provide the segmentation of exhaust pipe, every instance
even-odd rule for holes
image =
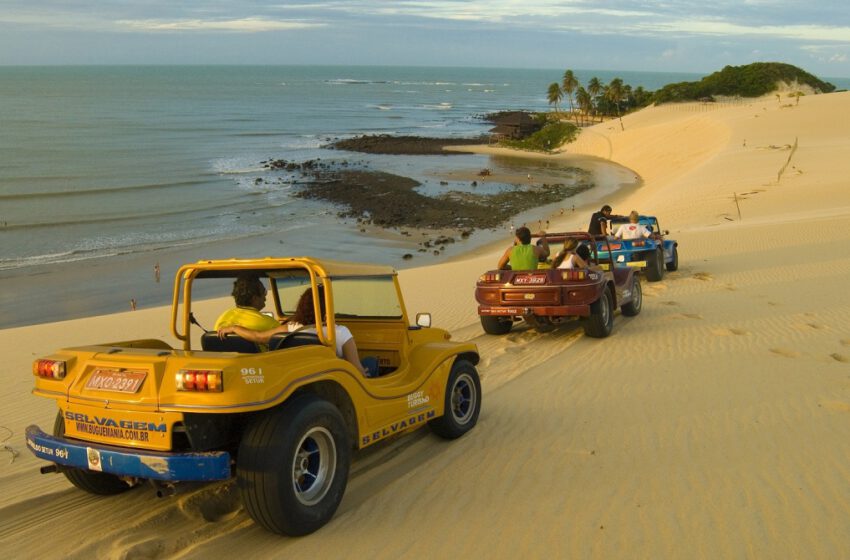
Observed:
[[[39,469],[41,474],[46,474],[57,473],[61,472],[58,464],[50,464],[49,465],[43,466]]]
[[[156,497],[161,498],[170,497],[176,495],[177,491],[175,485],[172,483],[156,483]]]

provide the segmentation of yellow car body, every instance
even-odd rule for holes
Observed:
[[[34,362],[35,395],[56,400],[59,411],[52,435],[31,425],[26,436],[32,452],[56,465],[78,487],[99,494],[115,493],[146,479],[162,486],[186,480],[222,480],[236,474],[249,514],[268,529],[285,534],[305,534],[326,523],[342,494],[338,480],[329,480],[328,469],[347,475],[348,465],[312,465],[313,457],[323,454],[336,462],[349,452],[427,425],[446,438],[459,437],[475,425],[482,400],[476,369],[478,354],[475,344],[454,342],[446,331],[425,325],[410,325],[395,271],[389,267],[304,258],[274,258],[203,261],[183,266],[176,275],[170,328],[183,347],[177,348],[155,339],[106,343],[60,350]],[[290,319],[297,297],[305,290],[324,291],[327,313],[322,317],[317,303],[315,315],[327,329],[317,328],[311,344],[254,353],[205,350],[199,347],[192,302],[197,284],[208,279],[228,288],[234,277],[244,274],[258,275],[268,286],[273,316],[282,323]],[[334,324],[345,325],[353,335],[360,355],[377,357],[381,376],[367,379],[349,362],[336,356]],[[275,482],[263,482],[253,474],[258,470],[274,471],[280,461],[285,486],[292,479],[295,489],[284,505],[262,505]],[[319,418],[299,433],[286,433],[305,416]],[[308,476],[319,476],[325,468],[324,487],[312,489]],[[285,450],[278,449],[279,439],[298,438],[305,437]],[[243,470],[243,458],[259,464]],[[275,429],[283,436],[267,436]],[[202,340],[219,337],[208,333]]]

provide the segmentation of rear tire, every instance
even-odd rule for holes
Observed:
[[[476,369],[469,361],[459,360],[453,366],[447,382],[444,400],[444,415],[429,422],[430,429],[437,435],[446,439],[457,439],[473,428],[477,422],[481,405],[481,389],[479,377]]]
[[[664,272],[664,263],[663,250],[658,249],[647,256],[647,266],[645,270],[647,278],[649,281],[653,282],[662,280]]]
[[[340,412],[333,404],[312,394],[304,394],[263,415],[247,429],[240,444],[237,462],[237,483],[247,512],[254,521],[268,530],[282,535],[299,536],[314,532],[330,520],[339,506],[347,484],[351,455],[351,445],[346,425]]]
[[[61,470],[65,477],[76,487],[89,493],[97,495],[114,495],[122,493],[134,487],[116,476],[111,474],[63,466]],[[59,412],[54,423],[53,434],[58,437],[64,437],[65,431],[63,418],[61,412]]]
[[[672,259],[670,263],[666,263],[666,269],[671,272],[678,270],[679,260],[677,246],[674,245],[672,252]]]
[[[591,314],[584,322],[583,326],[585,334],[591,337],[598,338],[603,338],[608,336],[611,332],[613,328],[613,299],[611,295],[610,289],[606,287],[601,297],[595,302],[591,304]]]
[[[513,325],[513,321],[511,317],[491,316],[485,316],[480,316],[481,324],[485,333],[495,335],[503,335],[509,333]]]
[[[638,276],[634,274],[633,278],[632,295],[632,300],[628,303],[621,306],[621,311],[624,316],[635,316],[640,313],[642,306],[642,289],[640,280]]]

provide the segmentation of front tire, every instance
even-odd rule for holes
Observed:
[[[237,462],[237,482],[246,510],[253,520],[268,530],[282,535],[299,536],[314,532],[330,520],[341,502],[347,483],[351,457],[351,446],[347,429],[341,414],[334,405],[312,394],[305,394],[264,415],[247,429],[240,444]]]
[[[662,280],[664,272],[664,263],[663,250],[659,249],[649,255],[647,259],[646,275],[649,282],[654,282]]]
[[[454,439],[459,438],[474,427],[480,414],[481,400],[481,389],[479,377],[476,369],[469,361],[459,360],[453,365],[447,382],[444,400],[444,412],[443,416],[430,421],[428,425],[435,434],[446,439]]]
[[[633,275],[632,298],[630,302],[621,306],[621,311],[624,316],[635,316],[639,314],[642,308],[642,289],[640,280],[638,276]]]
[[[613,299],[609,288],[605,287],[602,296],[595,302],[591,304],[591,314],[584,322],[583,326],[585,334],[591,337],[598,338],[602,338],[606,337],[612,332],[613,326]]]
[[[670,263],[666,263],[666,269],[671,272],[678,270],[679,260],[677,246],[674,245],[672,252],[672,258]]]
[[[114,495],[122,493],[134,487],[116,476],[111,474],[63,466],[61,471],[68,480],[76,487],[89,493],[97,495]],[[63,418],[61,412],[59,412],[54,423],[53,434],[58,437],[64,437],[65,431]]]
[[[497,335],[503,335],[509,333],[513,325],[513,321],[511,317],[489,316],[481,315],[480,319],[483,330],[488,334]]]

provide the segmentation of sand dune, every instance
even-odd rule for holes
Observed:
[[[168,340],[166,310],[158,309],[2,331],[4,401],[0,408],[0,424],[13,432],[4,443],[21,454],[0,453],[0,545],[8,558],[114,557],[118,558],[213,557],[411,558],[442,557],[499,558],[841,558],[850,548],[850,331],[846,319],[850,313],[850,192],[850,139],[841,120],[850,110],[850,93],[803,97],[797,106],[771,98],[741,104],[691,105],[651,108],[617,121],[596,125],[555,159],[581,154],[611,159],[633,171],[641,180],[612,201],[618,213],[634,208],[656,214],[680,244],[681,268],[658,283],[645,283],[643,312],[635,318],[616,317],[612,337],[592,340],[570,325],[545,335],[521,328],[502,338],[482,334],[471,294],[476,277],[496,261],[500,247],[466,259],[400,272],[409,312],[431,310],[436,324],[480,345],[484,404],[478,427],[462,439],[447,444],[423,431],[358,456],[344,501],[332,523],[309,537],[287,540],[256,528],[241,508],[230,484],[204,486],[161,501],[145,489],[106,499],[82,494],[60,477],[38,475],[39,462],[26,451],[22,434],[27,423],[51,424],[54,404],[31,396],[30,360],[59,347],[105,339],[155,336]],[[553,230],[584,226],[590,207],[572,215],[551,217]]]

